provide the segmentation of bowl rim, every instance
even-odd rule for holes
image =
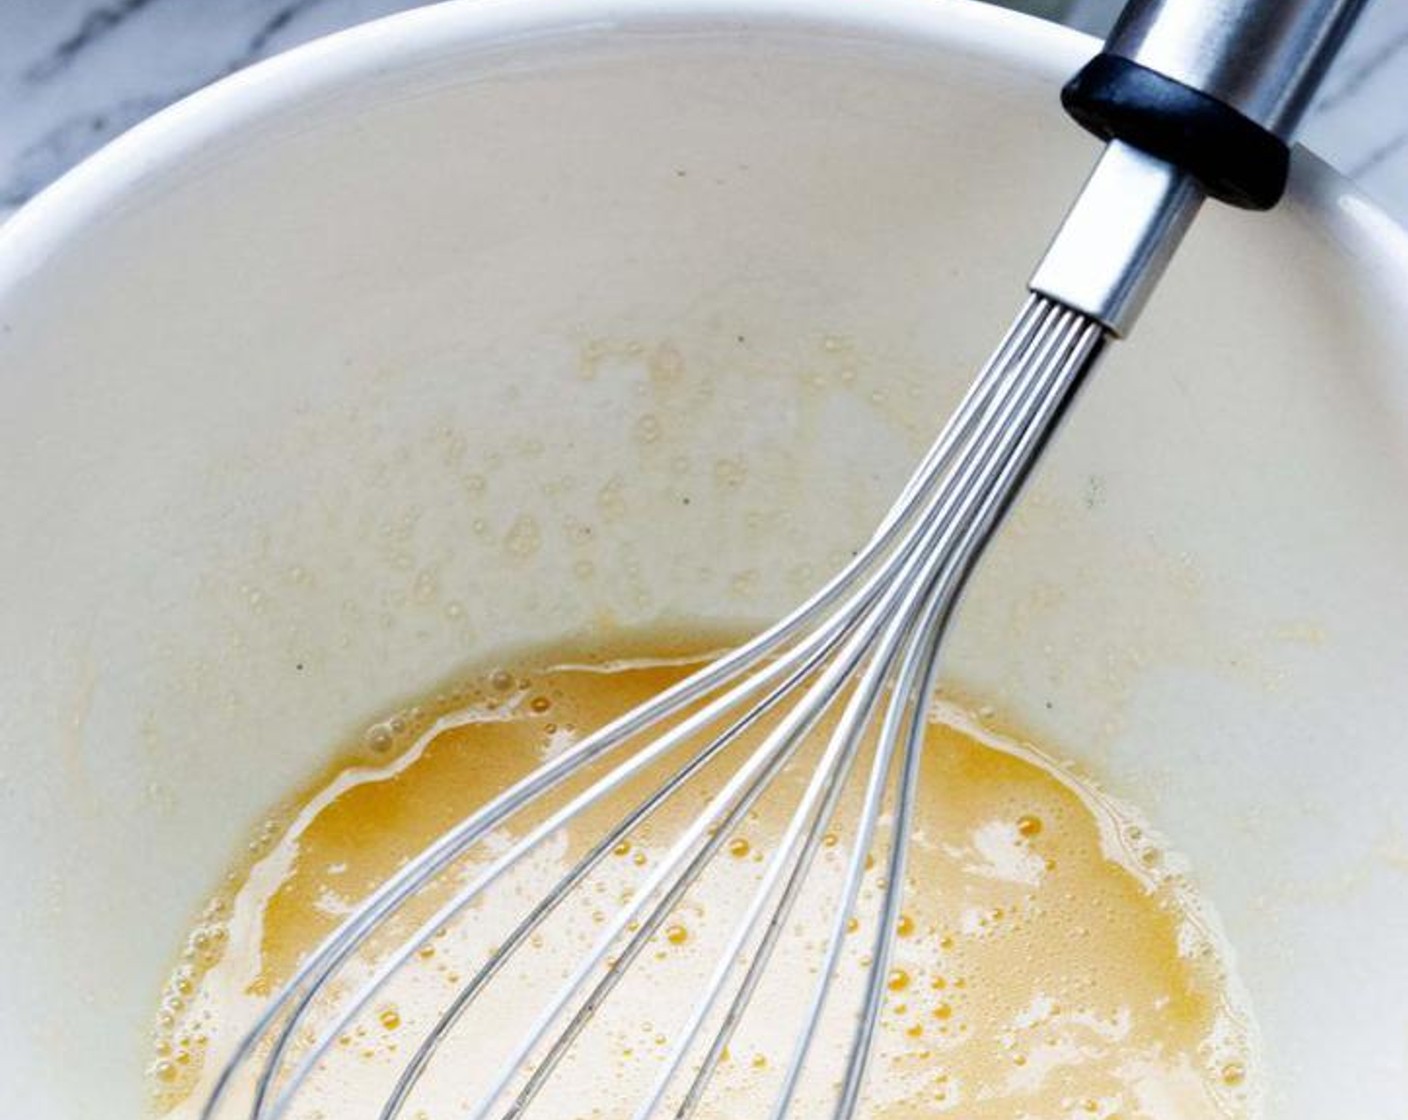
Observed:
[[[83,232],[85,225],[119,208],[126,198],[179,169],[188,156],[218,140],[234,136],[349,82],[388,75],[425,59],[611,33],[671,35],[769,32],[953,51],[994,60],[1057,86],[1100,46],[1097,39],[1082,32],[978,0],[869,0],[863,5],[831,5],[819,0],[533,0],[445,0],[362,23],[295,47],[214,82],[137,123],[43,189],[0,226],[0,296]],[[1332,240],[1373,278],[1385,295],[1408,304],[1408,231],[1355,183],[1303,146],[1296,146],[1289,200],[1312,214]]]

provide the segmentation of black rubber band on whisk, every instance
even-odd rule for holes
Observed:
[[[1246,209],[1265,210],[1274,206],[1283,195],[1289,171],[1289,147],[1283,140],[1224,102],[1122,56],[1103,53],[1091,60],[1062,90],[1062,104],[1080,125],[1104,140],[1119,139],[1187,171],[1202,183],[1210,196]]]

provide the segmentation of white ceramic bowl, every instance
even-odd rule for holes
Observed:
[[[148,1015],[186,924],[259,815],[363,723],[480,657],[586,628],[671,618],[760,619],[782,612],[859,541],[1019,302],[1023,280],[1096,151],[1056,108],[1056,87],[1093,46],[1082,37],[973,3],[881,0],[846,6],[791,0],[536,1],[435,6],[340,35],[229,79],[141,126],[47,192],[0,233],[0,1074],[6,1114],[40,1120],[140,1115]],[[950,672],[1140,804],[1188,856],[1221,915],[1263,1027],[1274,1117],[1401,1118],[1408,1075],[1408,590],[1406,242],[1352,187],[1303,155],[1289,203],[1270,217],[1208,211],[1137,332],[1103,367],[967,600]]]

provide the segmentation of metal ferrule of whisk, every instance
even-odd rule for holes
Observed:
[[[874,535],[840,574],[774,627],[566,750],[470,816],[396,873],[307,958],[228,1058],[201,1116],[278,1120],[289,1115],[334,1044],[437,931],[458,920],[520,861],[651,766],[673,768],[583,853],[452,996],[391,1080],[376,1114],[383,1120],[407,1116],[418,1084],[433,1071],[443,1044],[509,963],[607,856],[746,732],[759,731],[758,742],[608,921],[465,1114],[478,1120],[525,1114],[583,1031],[731,834],[825,719],[826,740],[755,887],[740,903],[718,965],[698,990],[677,995],[689,1008],[649,1091],[633,1105],[633,1117],[694,1115],[706,1099],[712,1075],[765,972],[849,782],[862,792],[839,896],[819,953],[813,991],[769,1112],[775,1120],[796,1114],[796,1096],[835,988],[841,948],[876,838],[889,837],[868,974],[848,1015],[849,1044],[830,1116],[843,1120],[858,1113],[905,888],[907,841],[918,788],[920,753],[937,678],[941,640],[970,573],[1107,341],[1126,335],[1205,196],[1256,209],[1274,205],[1286,183],[1288,140],[1363,0],[1135,0],[1105,47],[1062,95],[1072,114],[1109,144],[1032,280],[1027,303]],[[433,883],[526,808],[546,804],[553,810],[478,863],[435,912],[377,956],[371,974],[349,989],[344,969]],[[592,766],[590,783],[548,803],[543,801]]]

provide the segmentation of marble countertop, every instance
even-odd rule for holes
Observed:
[[[413,0],[0,0],[0,212],[17,206],[93,150],[149,114],[212,81],[313,37],[418,4]],[[1408,0],[1374,0],[1326,84],[1305,132],[1304,141],[1356,180],[1402,222],[1408,223]],[[1014,5],[1102,33],[1119,7],[1118,0],[1012,0]]]

